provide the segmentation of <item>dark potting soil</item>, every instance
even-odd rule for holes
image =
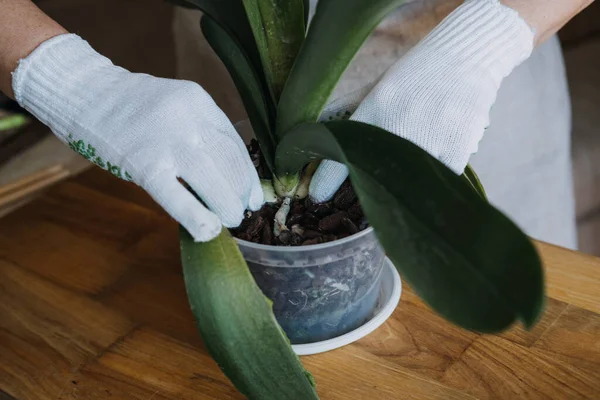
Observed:
[[[284,231],[276,238],[273,233],[275,215],[281,204],[265,204],[260,211],[253,212],[248,211],[245,218],[239,227],[231,230],[232,234],[239,239],[267,245],[286,246],[298,246],[325,243],[345,238],[365,229],[369,226],[350,182],[346,180],[330,201],[323,203],[313,203],[308,197],[300,200],[293,200],[286,224],[288,231]],[[248,147],[251,157],[262,179],[268,178],[268,172],[261,159],[258,144],[254,139]]]

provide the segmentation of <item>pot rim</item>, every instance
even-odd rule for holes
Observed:
[[[302,253],[328,249],[328,248],[346,244],[355,240],[360,239],[374,232],[373,226],[369,226],[369,227],[355,234],[342,239],[339,239],[334,241],[318,244],[302,246],[285,246],[265,245],[247,241],[234,237],[234,239],[239,246],[244,246],[244,247],[258,250],[277,251],[284,253]]]

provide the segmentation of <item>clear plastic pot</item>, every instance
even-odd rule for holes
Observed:
[[[385,255],[375,236],[372,227],[344,239],[324,244],[296,247],[285,247],[261,245],[237,239],[240,248],[258,285],[266,296],[273,301],[273,311],[279,323],[293,344],[311,343],[337,337],[361,326],[370,318],[377,304],[380,291],[381,277]]]

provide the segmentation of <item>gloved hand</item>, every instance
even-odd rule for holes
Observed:
[[[163,79],[143,74],[135,74],[113,65],[110,60],[96,53],[84,40],[73,34],[65,34],[53,38],[43,43],[31,54],[20,62],[13,75],[13,89],[18,103],[51,128],[60,139],[92,162],[121,178],[135,182],[146,190],[170,215],[184,226],[197,241],[207,241],[218,235],[222,226],[235,227],[241,223],[245,209],[258,210],[263,202],[263,194],[258,176],[241,139],[225,115],[201,87],[192,82]],[[212,211],[206,209],[176,178],[182,178]]]
[[[470,155],[476,152],[484,131],[489,124],[489,112],[495,101],[501,82],[513,69],[530,56],[534,42],[534,33],[517,12],[495,0],[468,0],[451,14],[425,38],[387,71],[372,90],[360,90],[330,104],[322,116],[324,120],[353,111],[350,119],[378,126],[415,143],[460,175],[466,166]],[[324,161],[313,177],[309,192],[312,199],[318,202],[327,201],[332,197],[349,174],[344,165],[331,161]]]

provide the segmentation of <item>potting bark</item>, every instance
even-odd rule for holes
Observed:
[[[346,180],[330,201],[323,203],[314,203],[308,198],[293,201],[290,213],[286,221],[288,230],[276,237],[272,234],[274,226],[274,217],[280,205],[274,204],[265,204],[258,212],[247,212],[246,217],[239,227],[231,230],[232,234],[239,239],[267,245],[286,246],[312,245],[334,241],[347,237],[365,229],[369,226],[350,182]],[[251,157],[261,178],[268,178],[268,170],[262,161],[257,141],[253,140],[248,147]]]

